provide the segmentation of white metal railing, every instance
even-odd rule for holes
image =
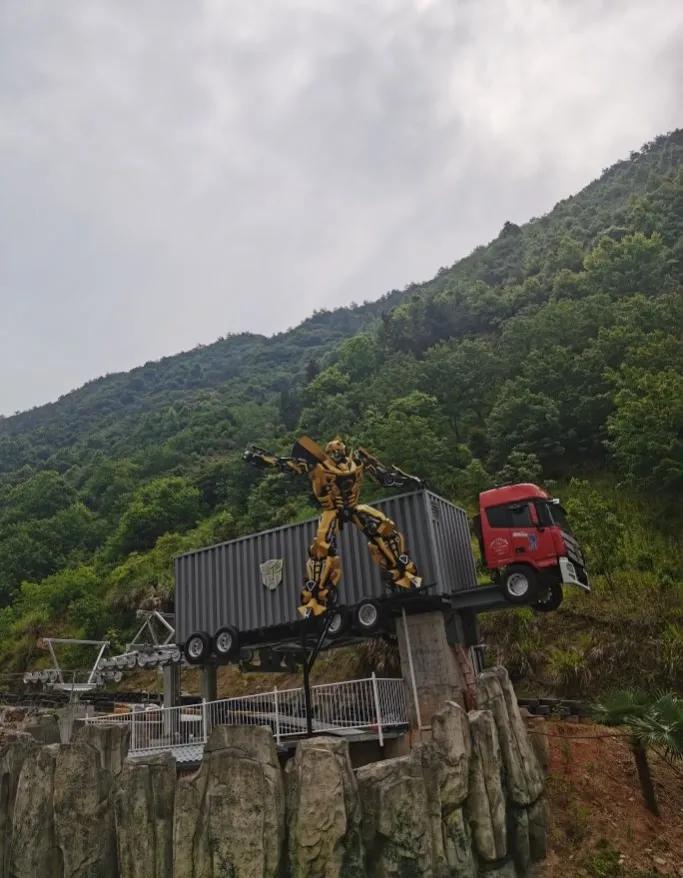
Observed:
[[[276,688],[270,692],[168,708],[150,706],[127,712],[86,718],[88,724],[122,723],[130,726],[130,755],[174,749],[180,757],[185,749],[193,756],[199,755],[213,726],[229,724],[269,726],[277,742],[307,734],[307,721],[303,688],[280,690]],[[378,678],[374,674],[366,679],[311,686],[312,724],[314,733],[358,734],[362,732],[376,735],[383,747],[385,731],[407,726],[407,707],[404,681],[399,678]]]

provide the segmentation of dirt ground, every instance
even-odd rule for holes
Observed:
[[[661,814],[659,818],[652,815],[643,804],[634,764],[626,738],[619,732],[600,726],[562,722],[546,722],[543,727],[548,732],[551,758],[548,782],[548,794],[551,810],[551,854],[539,873],[542,878],[653,878],[657,876],[683,876],[683,773],[678,773],[659,757],[652,755],[651,763]]]

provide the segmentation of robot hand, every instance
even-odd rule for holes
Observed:
[[[250,445],[243,453],[242,457],[244,461],[254,466],[263,467],[270,465],[268,458],[273,457],[267,451],[255,445]]]
[[[404,472],[404,471],[397,467],[393,466],[390,471],[392,476],[395,480],[394,484],[398,487],[411,487],[415,489],[423,489],[427,487],[426,482],[418,477]]]

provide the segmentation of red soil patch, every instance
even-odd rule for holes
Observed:
[[[683,777],[654,753],[650,760],[661,812],[659,819],[651,814],[643,803],[634,763],[626,737],[619,731],[595,725],[548,721],[544,727],[548,732],[551,757],[548,785],[548,794],[551,810],[551,854],[539,873],[544,878],[648,878],[660,875],[683,877]]]

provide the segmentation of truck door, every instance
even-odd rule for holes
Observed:
[[[529,502],[509,504],[508,511],[511,528],[511,540],[514,562],[519,563],[527,561],[533,564],[538,548],[538,542],[537,519],[535,507]]]
[[[482,527],[484,548],[487,566],[491,569],[499,569],[513,562],[514,555],[514,549],[512,544],[509,509],[508,504],[488,507],[484,513],[486,520]]]
[[[488,566],[493,569],[499,569],[514,563],[521,563],[527,560],[532,564],[538,546],[537,515],[533,505],[525,501],[504,504],[486,509],[487,526],[485,534],[485,547]]]

